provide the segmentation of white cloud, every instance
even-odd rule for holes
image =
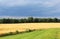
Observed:
[[[60,0],[49,0],[51,1],[47,0],[0,0],[0,5],[3,6],[21,6],[30,5],[28,4],[33,5],[31,4],[36,5],[49,6],[47,7],[52,6],[53,6],[60,2]]]
[[[14,7],[14,6],[27,6],[27,5],[38,5],[38,6],[42,6],[42,7],[54,7],[52,8],[53,10],[50,10],[48,9],[46,12],[48,13],[45,13],[45,14],[53,14],[58,12],[60,12],[60,0],[0,0],[0,6],[8,6],[8,7]],[[35,10],[35,11],[39,11],[39,10]],[[46,8],[47,9],[47,8]],[[34,11],[34,10],[33,11]]]
[[[14,6],[21,5],[25,5],[26,4],[24,0],[2,0],[4,1],[0,1],[0,4],[3,6]]]
[[[0,18],[9,18],[16,19],[27,18],[27,16],[0,16]]]

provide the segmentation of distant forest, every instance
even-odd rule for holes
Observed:
[[[60,19],[56,18],[37,18],[30,17],[26,18],[16,19],[6,18],[0,19],[0,23],[51,23],[49,22],[55,23],[55,22],[59,23],[60,21]]]

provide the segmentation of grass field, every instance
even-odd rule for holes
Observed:
[[[8,36],[4,37],[0,37],[0,39],[60,39],[60,29],[58,28],[54,29],[52,29],[40,30],[35,31],[27,33],[20,34]]]
[[[24,31],[28,29],[42,29],[55,28],[60,28],[60,23],[20,23],[18,24],[0,24],[0,34],[2,34],[10,32],[15,32],[17,30],[21,32],[22,31]]]

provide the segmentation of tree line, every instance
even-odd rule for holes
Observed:
[[[29,17],[27,18],[15,19],[6,18],[0,19],[0,23],[43,23],[41,22],[45,23],[43,22],[49,22],[47,23],[52,22],[60,22],[60,19],[56,18],[37,18]]]

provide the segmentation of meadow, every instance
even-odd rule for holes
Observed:
[[[20,34],[8,36],[2,37],[0,37],[0,39],[60,39],[60,29],[59,28],[53,29],[52,28],[50,29],[38,30],[31,32]]]

